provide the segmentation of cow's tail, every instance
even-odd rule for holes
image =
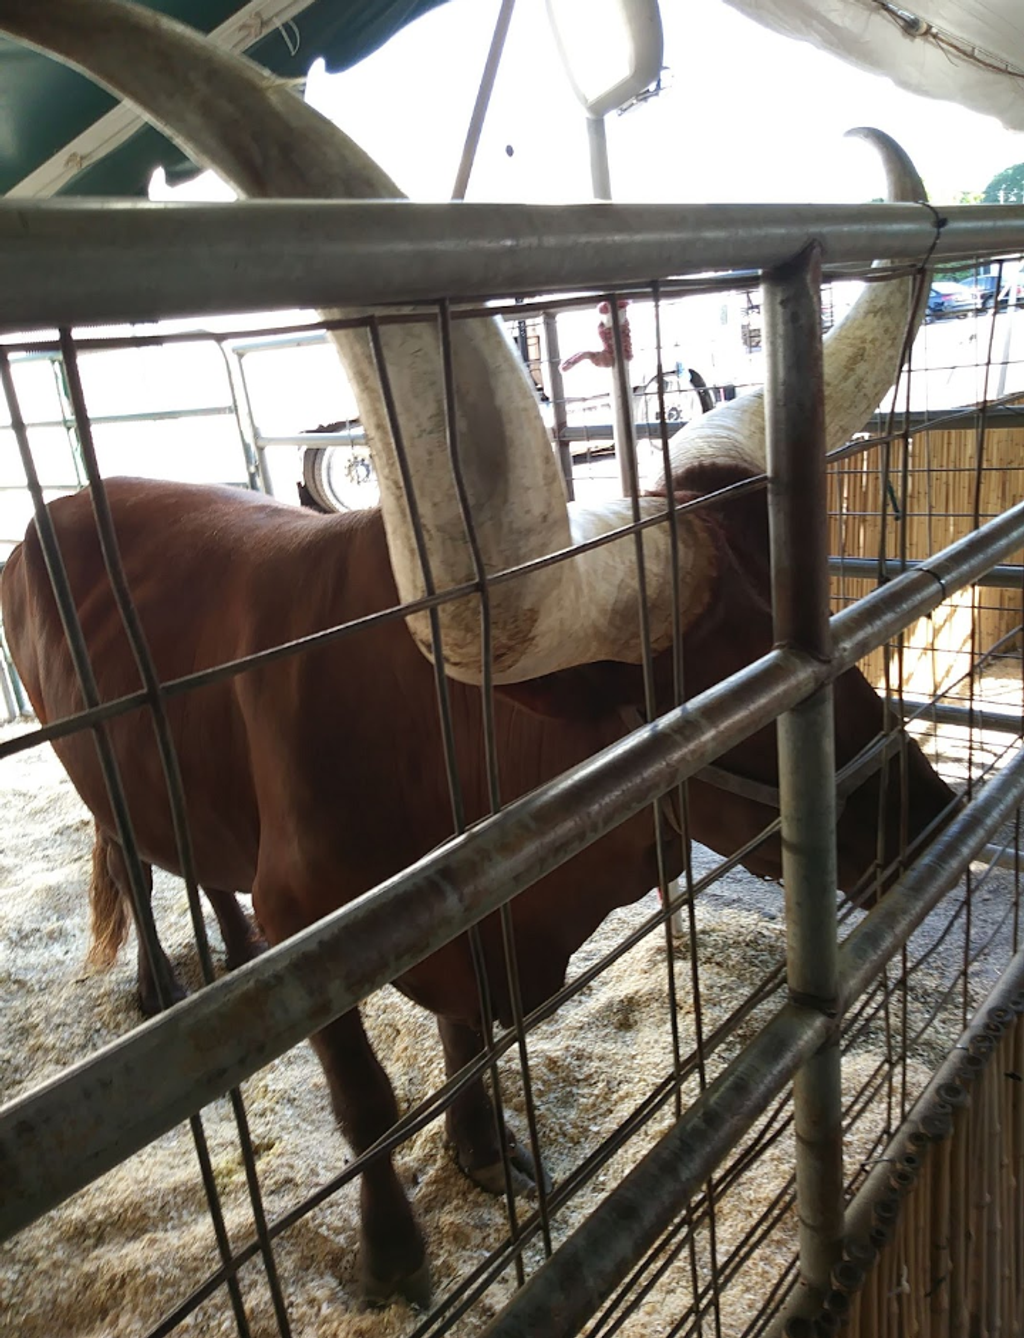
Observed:
[[[92,873],[89,891],[91,940],[86,962],[93,967],[106,968],[112,966],[129,930],[129,915],[125,900],[110,868],[111,840],[97,825],[92,857]]]

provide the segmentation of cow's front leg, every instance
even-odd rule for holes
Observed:
[[[462,1089],[446,1112],[446,1130],[460,1167],[473,1181],[490,1193],[501,1194],[505,1192],[505,1174],[499,1137],[499,1124],[495,1108],[481,1076]],[[438,1026],[445,1057],[446,1074],[450,1079],[484,1050],[483,1034],[470,1026],[439,1017]],[[505,1124],[503,1130],[507,1145],[513,1192],[517,1195],[536,1193],[537,1170],[529,1148],[518,1140],[512,1130]],[[550,1181],[543,1169],[545,1188],[550,1188]]]
[[[423,1238],[393,1165],[390,1153],[375,1158],[362,1173],[360,1188],[361,1222],[360,1272],[363,1295],[371,1306],[383,1305],[400,1296],[423,1308],[430,1302],[431,1282]],[[310,1037],[327,1079],[331,1101],[340,1129],[356,1156],[363,1153],[389,1131],[397,1121],[398,1111],[391,1083],[369,1043],[358,1009],[352,1009]],[[270,944],[274,947],[319,918],[310,908],[319,909],[311,896],[286,891],[287,880],[263,871],[254,882],[253,897],[255,916]]]
[[[361,1185],[361,1279],[364,1296],[370,1305],[384,1305],[398,1295],[423,1308],[429,1303],[431,1291],[430,1274],[422,1236],[388,1153],[377,1158],[363,1171]],[[358,1010],[353,1009],[310,1038],[324,1068],[336,1117],[349,1144],[358,1155],[372,1145],[396,1123],[398,1115],[393,1089],[366,1036]]]
[[[252,924],[240,906],[235,893],[204,886],[205,894],[213,909],[219,925],[225,949],[225,964],[230,971],[254,958],[266,950],[267,945],[256,926]]]

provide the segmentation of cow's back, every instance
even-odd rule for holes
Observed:
[[[396,615],[203,687],[165,697],[185,788],[199,882],[228,890],[301,888],[300,920],[310,922],[410,864],[451,835],[455,829],[432,669]],[[158,676],[163,683],[393,608],[398,605],[379,511],[324,517],[242,491],[113,478],[106,484],[127,578]],[[654,880],[653,828],[645,813],[590,848],[518,899],[515,909],[525,996],[536,1003],[558,985],[568,956],[612,907],[641,896]],[[4,584],[5,619],[16,663],[41,720],[69,714],[83,705],[33,526],[9,565]],[[89,496],[84,492],[51,506],[102,701],[140,689],[141,680],[117,612],[97,541]],[[579,762],[624,731],[617,715],[599,722],[544,720],[498,696],[494,712],[502,802],[508,802]],[[136,709],[108,723],[143,856],[163,868],[180,870],[149,711]],[[479,690],[449,680],[459,782],[467,822],[490,810]],[[406,977],[408,992],[441,1013],[472,1012],[478,1001],[467,954],[453,945],[442,968],[429,964]],[[88,733],[57,741],[55,748],[88,807],[113,831],[110,809],[92,738]],[[497,925],[484,928],[500,1012],[506,1012]]]
[[[126,577],[159,680],[168,682],[264,648],[256,640],[269,618],[253,612],[253,594],[277,608],[289,603],[299,621],[302,583],[289,568],[301,546],[304,514],[244,492],[114,478],[106,485]],[[237,677],[164,699],[186,789],[200,878],[214,886],[247,889],[253,881],[259,838],[259,823],[250,761],[249,726],[243,716]],[[43,722],[82,710],[85,702],[70,655],[34,523],[4,570],[3,619],[14,659],[36,713]],[[55,501],[50,509],[101,702],[141,690],[143,682],[116,606],[97,537],[88,492]],[[179,869],[160,761],[148,708],[141,707],[107,723],[143,856],[165,868]],[[55,741],[55,749],[86,804],[108,830],[113,830],[112,813],[92,737],[86,732]]]

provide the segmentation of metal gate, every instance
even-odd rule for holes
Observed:
[[[331,246],[336,205],[298,206],[237,206],[233,244],[251,255],[243,274],[204,248],[205,210],[163,211],[180,231],[172,248],[147,210],[19,209],[15,226],[29,249],[2,266],[0,318],[9,330],[52,322],[60,333],[7,339],[0,359],[11,425],[48,546],[44,501],[9,362],[18,348],[63,360],[86,477],[102,500],[82,367],[118,339],[71,332],[75,324],[273,306],[295,274],[260,260],[276,228],[322,241],[301,299],[375,305],[415,302],[386,320],[430,322],[445,354],[451,323],[487,313],[533,314],[624,297],[663,316],[666,302],[750,289],[749,267],[762,270],[776,647],[722,682],[659,713],[648,682],[647,721],[548,783],[511,798],[491,791],[489,816],[473,814],[450,752],[451,840],[228,977],[204,943],[196,871],[189,892],[205,987],[142,1027],[127,1029],[128,1008],[93,1033],[111,1042],[93,1054],[44,1058],[39,1088],[27,1063],[0,1117],[6,1307],[23,1333],[91,1325],[130,1332],[468,1333],[767,1333],[791,1298],[820,1302],[843,1244],[843,1200],[863,1182],[975,1004],[1019,947],[1018,807],[1021,797],[1020,568],[1004,569],[1024,543],[1024,510],[1013,460],[988,473],[996,402],[981,394],[973,433],[938,464],[933,446],[947,407],[902,407],[922,377],[915,353],[887,422],[824,460],[820,453],[819,259],[848,278],[885,253],[920,275],[926,260],[1024,246],[1020,210],[950,212],[940,232],[925,205],[836,209],[568,210],[542,250],[504,245],[496,279],[494,239],[534,236],[530,210],[463,210],[445,219],[445,246],[420,242],[419,207],[345,206],[346,250]],[[398,1123],[343,1167],[318,1072],[299,1042],[494,913],[528,973],[507,907],[533,883],[645,811],[665,870],[673,837],[687,834],[690,785],[774,719],[780,719],[777,815],[726,859],[701,855],[686,862],[676,900],[615,913],[611,934],[573,960],[569,984],[532,1012],[520,1005],[515,958],[508,962],[509,1021],[459,1073],[440,1074],[419,1023],[393,997],[374,1004],[375,1042],[400,1094]],[[869,742],[835,772],[830,684],[879,647],[888,647],[871,672],[959,790],[955,805],[921,857],[898,854],[895,886],[867,913],[836,907],[833,833],[864,774],[906,754],[898,729]],[[113,701],[89,689],[87,641],[66,598],[69,629],[81,661],[83,710],[0,742],[2,764],[78,729],[103,730],[143,707],[161,731],[179,695],[359,638],[370,626],[473,596],[486,607],[503,576],[490,571],[470,588],[423,598],[163,683],[139,638],[140,688]],[[359,1315],[352,1181],[394,1149],[435,1261],[435,1297],[424,1311]],[[438,1119],[483,1074],[553,1181],[500,1209],[445,1171]],[[751,926],[738,869],[781,830],[786,862],[787,914]],[[655,514],[627,501],[619,529],[592,549],[735,505],[767,484],[764,477],[717,488]],[[936,695],[900,673],[912,653],[936,663],[944,648],[920,642],[952,606],[968,626]],[[479,746],[493,769],[509,745],[493,728],[493,690],[485,678]],[[103,768],[130,848],[132,807],[110,749]],[[955,503],[936,505],[937,479],[968,478],[968,515]],[[126,1255],[122,1234],[154,1241],[166,1230],[167,1254]],[[1014,311],[970,318],[977,333],[1016,329]],[[171,746],[164,750],[171,804],[188,812]],[[586,1068],[583,1051],[601,1046],[601,1027],[627,1042]],[[297,1125],[312,1117],[322,1147],[296,1152]],[[837,611],[829,626],[820,616],[832,553]],[[132,1299],[112,1307],[104,1291],[129,1269]],[[850,585],[868,559],[880,583],[861,599]],[[48,1283],[56,1266],[78,1280],[60,1301]],[[984,620],[989,578],[998,581],[1000,622]],[[619,316],[612,318],[619,375],[628,378]],[[75,584],[50,553],[58,599]],[[671,421],[660,405],[660,447],[669,462]],[[100,241],[117,256],[98,271],[89,258]],[[439,673],[434,710],[444,722],[449,690]],[[614,982],[594,1015],[587,1008],[604,975]],[[916,506],[927,548],[907,541]],[[684,910],[684,937],[671,936],[670,910]],[[403,742],[381,736],[400,768]],[[382,231],[394,263],[379,268]],[[374,339],[378,317],[353,320]],[[653,1003],[653,1031],[636,1018]]]

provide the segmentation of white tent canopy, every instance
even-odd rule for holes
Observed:
[[[952,101],[1000,120],[1009,130],[1024,131],[1024,0],[910,0],[903,6],[884,0],[726,0],[734,8],[784,36],[808,42],[870,72],[885,75],[907,91]]]

